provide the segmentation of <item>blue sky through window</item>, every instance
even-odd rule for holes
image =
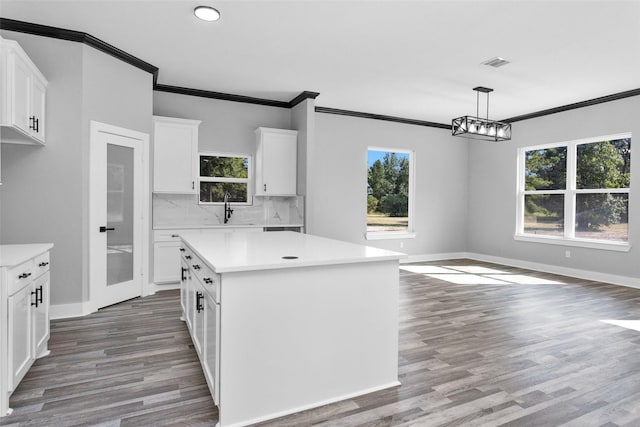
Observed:
[[[368,150],[368,167],[371,167],[373,163],[377,160],[383,161],[383,158],[386,153],[394,152],[392,151],[384,151]],[[395,152],[396,156],[400,159],[404,158],[408,159],[410,154],[401,152]]]

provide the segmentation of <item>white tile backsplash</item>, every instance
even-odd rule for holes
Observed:
[[[224,205],[199,205],[197,195],[177,194],[166,194],[154,193],[153,198],[153,227],[182,227],[215,226],[224,224]],[[304,216],[304,205],[302,196],[273,196],[269,197],[254,197],[252,205],[242,205],[231,203],[230,206],[234,211],[227,225],[296,226],[303,226]]]

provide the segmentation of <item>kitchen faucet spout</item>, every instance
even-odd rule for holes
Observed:
[[[228,192],[224,194],[224,223],[226,224],[229,220],[231,216],[233,213],[233,209],[231,209],[229,201],[230,195]]]

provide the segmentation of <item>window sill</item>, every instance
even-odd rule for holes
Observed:
[[[367,232],[365,235],[366,240],[379,240],[400,239],[411,239],[416,237],[416,232]]]
[[[628,252],[631,248],[631,244],[627,242],[607,242],[584,239],[568,239],[561,237],[544,236],[546,237],[515,234],[514,236],[514,240],[521,241],[547,244],[587,248],[623,252]]]

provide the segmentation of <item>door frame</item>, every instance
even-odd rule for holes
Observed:
[[[133,274],[140,274],[141,286],[140,293],[142,297],[152,293],[149,278],[149,249],[150,203],[149,179],[150,167],[150,138],[148,134],[96,121],[90,120],[89,163],[89,202],[88,241],[89,253],[88,257],[89,283],[89,295],[87,306],[90,312],[96,312],[99,307],[98,299],[102,291],[98,285],[99,273],[91,268],[92,263],[91,258],[94,250],[95,240],[91,238],[92,232],[99,227],[95,219],[96,199],[101,196],[92,189],[94,180],[91,172],[100,161],[107,161],[98,157],[94,145],[100,143],[100,133],[113,134],[139,141],[142,157],[142,169],[141,174],[142,178],[140,194],[134,194],[138,199],[137,203],[141,203],[140,210],[141,214],[139,236],[141,243],[141,254],[140,271]]]

